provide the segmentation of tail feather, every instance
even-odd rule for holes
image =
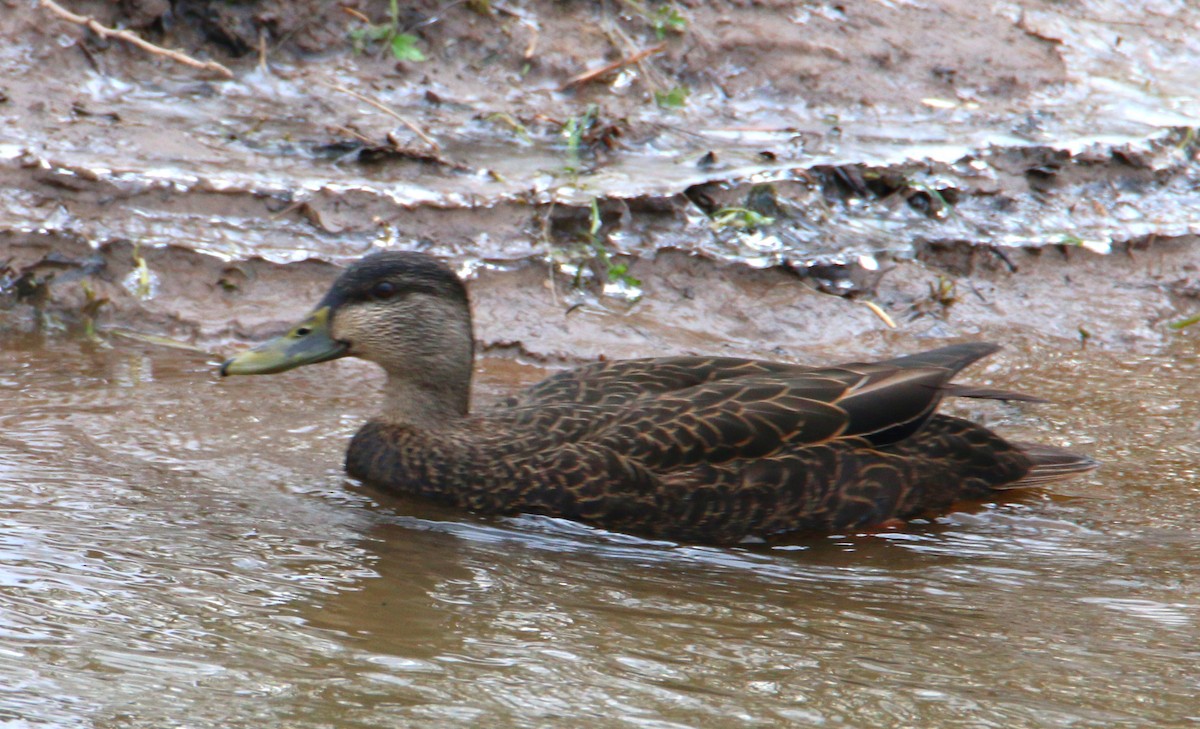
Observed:
[[[1009,484],[1004,488],[1026,488],[1069,479],[1093,470],[1099,466],[1098,462],[1087,456],[1075,453],[1053,446],[1032,443],[1014,442],[1013,445],[1020,449],[1033,462],[1030,471],[1018,481]]]
[[[999,350],[1000,346],[995,344],[982,342],[970,342],[917,353],[896,358],[880,363],[912,370],[930,368],[934,368],[948,371],[950,375],[943,379],[948,380],[969,365]],[[1045,399],[1023,393],[1001,389],[980,387],[943,381],[939,386],[943,394],[956,397],[1047,403]]]
[[[1019,392],[999,389],[978,387],[954,383],[948,383],[942,386],[943,392],[948,396],[982,399],[989,399],[1007,401],[1019,401],[1035,403],[1049,403],[1049,400]]]

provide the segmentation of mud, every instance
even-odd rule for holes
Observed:
[[[1195,238],[1200,212],[1196,135],[1200,104],[1190,90],[1188,33],[1200,12],[1182,3],[1155,3],[1132,25],[1117,4],[1036,2],[906,4],[738,2],[698,3],[404,3],[395,29],[412,34],[428,61],[397,61],[380,45],[353,40],[367,25],[388,23],[387,3],[81,2],[72,7],[106,24],[131,26],[156,43],[231,66],[235,79],[220,81],[58,20],[36,5],[8,0],[0,17],[2,88],[0,110],[0,327],[132,331],[208,348],[273,331],[307,307],[343,263],[379,245],[418,247],[449,257],[473,277],[480,338],[488,348],[548,362],[677,350],[797,355],[804,345],[889,340],[888,325],[863,303],[879,305],[906,336],[1046,336],[1095,346],[1152,347],[1181,334],[1165,326],[1194,314],[1198,289]],[[660,51],[585,83],[571,83],[578,75],[651,47]],[[688,89],[682,108],[659,108],[654,100],[682,85]]]
[[[1093,345],[1150,350],[1180,335],[1168,327],[1200,299],[1194,247],[1189,240],[1167,240],[1133,246],[1108,255],[1068,247],[999,251],[959,242],[924,246],[915,260],[891,262],[856,285],[866,291],[860,298],[823,294],[813,282],[786,268],[758,269],[669,249],[635,263],[629,272],[643,282],[642,296],[634,303],[608,297],[579,296],[568,279],[540,260],[477,268],[472,286],[477,335],[484,350],[548,363],[649,355],[659,352],[740,354],[765,357],[804,357],[804,349],[853,342],[862,352],[899,343],[906,337],[976,337],[1010,339],[1033,334],[1065,340],[1068,347]],[[3,328],[26,331],[48,326],[81,327],[91,307],[103,331],[154,333],[184,344],[212,346],[231,340],[255,340],[284,329],[313,306],[340,268],[315,259],[284,265],[259,259],[227,262],[177,246],[136,251],[152,276],[148,294],[138,295],[134,245],[127,243],[108,244],[96,250],[78,240],[23,235],[6,238],[10,270],[23,271],[26,281],[45,281],[53,296],[39,303],[18,303],[20,287],[12,284]],[[899,329],[890,329],[863,301],[872,301],[889,313]]]

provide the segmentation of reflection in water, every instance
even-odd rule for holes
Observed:
[[[679,546],[642,540],[539,517],[488,520],[371,493],[345,481],[338,469],[345,440],[373,405],[371,376],[350,362],[281,377],[218,382],[202,357],[168,350],[112,351],[74,344],[7,341],[0,353],[0,724],[119,727],[194,727],[549,726],[1154,726],[1200,720],[1196,704],[1200,589],[1194,576],[1199,539],[1194,529],[1197,357],[1067,353],[1039,344],[1008,349],[975,382],[1028,389],[1060,401],[1056,408],[964,402],[970,412],[1017,436],[1090,450],[1108,465],[1092,478],[895,533],[810,540],[759,550]],[[529,372],[485,361],[484,394],[495,395]]]

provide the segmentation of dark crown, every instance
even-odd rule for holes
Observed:
[[[389,283],[394,293],[400,295],[416,292],[467,302],[467,292],[464,284],[451,268],[439,260],[427,254],[410,251],[384,251],[368,255],[348,266],[335,281],[322,303],[332,307],[351,302],[378,299],[379,284]]]

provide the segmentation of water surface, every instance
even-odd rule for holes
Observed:
[[[1033,344],[1007,350],[971,380],[1030,389],[1062,401],[1058,407],[973,405],[971,412],[1009,433],[1089,450],[1107,463],[1094,477],[899,532],[812,540],[759,551],[654,543],[543,518],[485,519],[374,495],[342,477],[339,463],[346,438],[371,409],[376,379],[366,368],[342,363],[271,377],[217,381],[207,356],[126,343],[112,349],[76,342],[9,339],[0,356],[0,725],[73,727],[704,726],[1165,726],[1200,721],[1196,502],[1197,358],[1192,354],[1122,355]],[[541,373],[494,359],[483,364],[483,397],[491,397]]]

